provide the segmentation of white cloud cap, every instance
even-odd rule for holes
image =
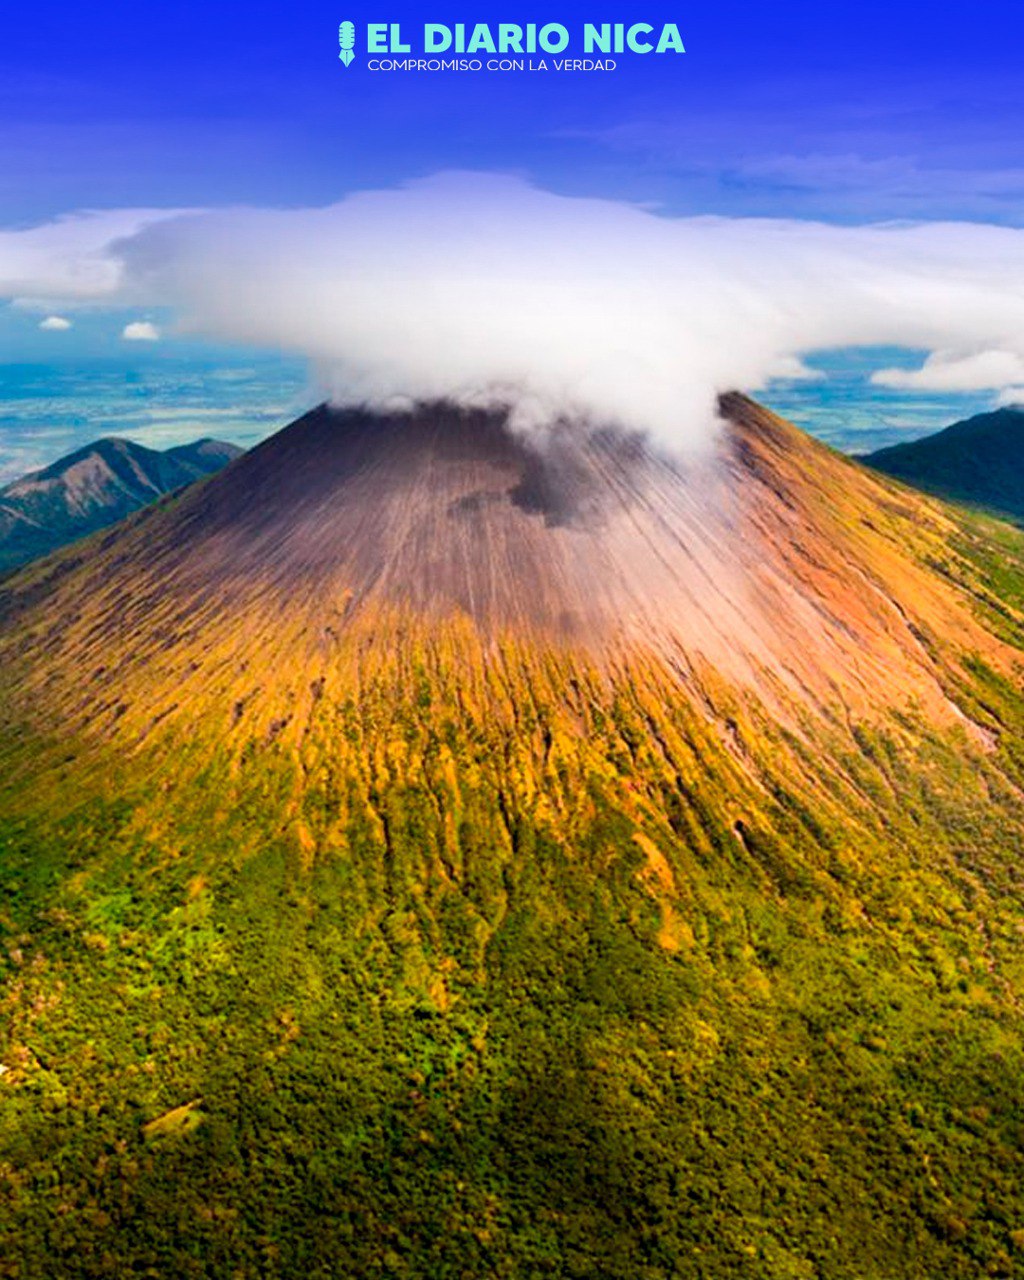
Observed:
[[[49,315],[39,323],[39,329],[45,331],[61,332],[66,331],[72,328],[72,322],[63,316],[55,315]]]
[[[153,342],[160,339],[160,331],[154,324],[148,321],[134,321],[125,325],[121,335],[124,340],[131,341]]]
[[[509,401],[524,425],[572,413],[643,429],[678,447],[699,446],[714,436],[716,394],[731,389],[757,391],[774,377],[800,374],[802,358],[816,349],[896,345],[933,353],[919,370],[882,370],[877,382],[914,389],[1000,389],[1024,384],[1024,230],[971,223],[893,224],[855,227],[780,219],[666,216],[634,205],[553,195],[514,178],[483,174],[445,174],[396,189],[356,193],[329,207],[85,215],[23,232],[0,232],[0,294],[58,300],[61,279],[94,299],[145,309],[172,306],[187,331],[306,355],[315,364],[323,388],[338,402],[380,405],[442,396],[477,404]],[[123,331],[128,340],[155,340],[156,326],[137,320]]]

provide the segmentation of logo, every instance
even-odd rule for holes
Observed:
[[[684,54],[686,50],[677,23],[652,24],[647,22],[583,24],[574,29],[559,23],[496,24],[459,22],[454,24],[428,23],[413,26],[400,22],[366,22],[360,34],[357,23],[345,20],[338,27],[339,59],[347,69],[356,59],[355,49],[362,47],[361,61],[367,71],[435,71],[439,72],[510,71],[548,72],[550,66],[557,72],[615,71],[619,65],[611,55],[645,55]],[[549,63],[547,55],[564,55]],[[410,57],[394,57],[389,55],[415,55]]]
[[[351,64],[354,58],[353,50],[355,45],[355,27],[351,21],[342,21],[339,28],[339,46],[340,50],[339,57],[346,67]]]

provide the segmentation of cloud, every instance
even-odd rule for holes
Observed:
[[[506,176],[449,174],[390,190],[357,193],[327,208],[276,210],[242,208],[152,217],[99,245],[97,233],[84,251],[90,265],[106,272],[108,299],[124,305],[173,307],[184,331],[304,354],[314,364],[322,386],[339,401],[381,404],[447,395],[467,403],[513,402],[524,425],[573,413],[645,429],[680,447],[699,445],[712,434],[716,393],[733,387],[756,391],[777,375],[799,373],[801,356],[830,347],[896,345],[935,352],[917,377],[982,378],[992,387],[1024,381],[1024,377],[1024,231],[980,224],[898,224],[852,227],[782,219],[676,218],[612,201],[560,197]],[[48,233],[68,276],[75,255],[58,234],[63,222]],[[0,273],[0,294],[12,288]]]
[[[66,331],[72,328],[72,322],[66,318],[58,315],[49,315],[40,322],[38,326],[40,330],[49,331]]]
[[[122,264],[111,251],[111,245],[120,238],[133,236],[149,223],[166,219],[171,211],[129,210],[76,212],[29,229],[0,229],[0,294],[13,299],[57,300],[71,302],[106,299],[117,290],[121,282]]]
[[[1024,380],[1024,355],[1018,352],[1003,350],[985,350],[965,354],[948,351],[938,351],[931,354],[919,369],[886,368],[871,375],[871,382],[877,385],[900,389],[924,391],[969,391],[1005,388]]]
[[[150,342],[159,340],[160,331],[153,323],[146,321],[136,321],[125,324],[121,335],[124,340]]]

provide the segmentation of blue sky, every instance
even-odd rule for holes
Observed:
[[[990,0],[983,6],[925,4],[917,0],[829,4],[814,0],[687,0],[687,4],[499,6],[334,3],[72,4],[57,0],[42,10],[21,4],[6,14],[0,46],[0,227],[23,227],[78,208],[215,206],[236,203],[283,207],[326,204],[350,192],[457,168],[515,172],[554,192],[634,201],[669,214],[765,215],[852,224],[891,219],[965,219],[1024,226],[1024,95],[1019,67],[1024,21],[1018,4]],[[559,21],[574,29],[586,21],[676,21],[686,42],[687,54],[622,58],[610,74],[374,74],[359,60],[346,70],[337,59],[336,27],[341,19],[398,21],[413,29],[425,21]],[[39,333],[38,316],[0,304],[0,363],[54,363],[67,393],[71,369],[90,359],[122,372],[173,361],[199,369],[231,364],[232,352],[166,339],[159,350],[128,349],[119,334],[135,313],[98,309],[78,317],[70,333]],[[935,400],[865,385],[858,361],[846,355],[837,376],[784,391],[809,422],[841,442],[871,426],[864,413],[890,414],[875,426],[917,432],[935,421]],[[289,405],[297,384],[294,365],[282,364],[279,403]],[[944,399],[939,414],[987,404],[985,395]],[[10,372],[3,393],[17,398],[17,378]]]
[[[82,4],[56,0],[44,9],[10,5],[0,43],[0,211],[6,224],[86,206],[328,202],[349,191],[454,167],[520,170],[555,190],[657,202],[670,211],[780,214],[856,221],[889,217],[975,217],[1019,224],[1024,206],[1024,103],[1019,72],[1020,5],[992,0],[981,6],[903,0],[823,3],[818,0],[693,0],[677,5],[529,5],[512,13],[488,0],[475,6],[335,3]],[[335,32],[342,16],[421,25],[424,19],[546,21],[675,20],[687,44],[687,54],[622,58],[614,75],[385,75],[338,63]]]

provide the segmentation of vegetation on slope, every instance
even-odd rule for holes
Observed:
[[[143,754],[122,770],[95,747],[23,741],[8,754],[3,857],[6,961],[2,1274],[13,1277],[158,1275],[851,1276],[1012,1274],[1023,1248],[1020,826],[1006,824],[1017,765],[977,759],[963,741],[938,741],[911,724],[806,744],[732,710],[743,765],[698,717],[637,676],[604,695],[580,692],[586,736],[571,733],[560,706],[524,697],[526,724],[458,707],[437,654],[429,681],[404,670],[372,676],[359,703],[322,708],[297,754],[261,739],[234,762],[217,750],[179,754],[174,782],[165,759]],[[979,694],[1007,732],[1021,732],[1020,697],[1002,687]],[[50,766],[25,797],[25,761],[43,750]],[[152,1122],[193,1101],[192,1124]],[[826,782],[815,756],[834,753]]]
[[[960,421],[941,431],[918,440],[881,449],[862,459],[867,465],[916,487],[950,500],[970,504],[1019,521],[1024,518],[1024,411],[1019,407],[1005,407]]]

